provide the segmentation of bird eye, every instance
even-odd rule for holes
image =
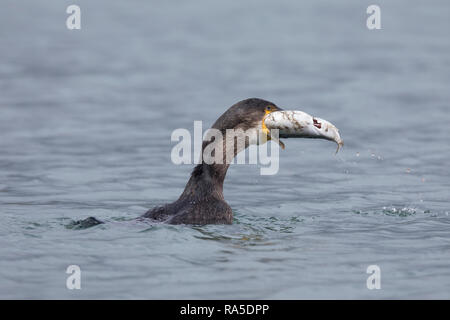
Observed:
[[[266,107],[267,112],[268,111],[272,111],[272,105],[271,107],[270,105]]]

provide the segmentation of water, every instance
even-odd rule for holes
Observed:
[[[0,12],[0,298],[157,298],[450,298],[449,172],[450,30],[449,1],[379,1],[382,11],[382,30],[368,31],[365,25],[367,3],[355,0],[337,4],[333,1],[242,1],[238,2],[182,1],[77,1],[82,11],[82,30],[70,31],[65,28],[65,9],[72,1],[8,1],[3,1]],[[153,206],[175,200],[184,187],[193,165],[175,166],[170,160],[170,133],[177,128],[192,128],[194,120],[202,120],[207,127],[229,106],[246,97],[266,98],[285,108],[302,110],[337,124],[346,145],[336,157],[334,145],[327,141],[285,140],[287,150],[281,151],[279,174],[260,177],[258,165],[232,166],[225,181],[225,198],[234,210],[234,225],[201,227],[157,225],[132,220]],[[82,269],[82,290],[66,290],[66,268],[73,263]],[[366,289],[366,268],[374,263],[381,268],[381,290]],[[70,228],[74,221],[93,216],[107,223],[83,230]]]

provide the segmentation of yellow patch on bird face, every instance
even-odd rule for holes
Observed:
[[[265,123],[265,119],[267,115],[277,110],[276,109],[274,106],[268,105],[265,110],[265,114],[262,121],[262,131],[264,134],[265,141],[263,141],[263,143],[268,142],[266,141],[272,140],[271,133],[270,135],[270,130],[266,127]],[[283,150],[285,149],[285,145],[284,144],[281,140],[277,139],[273,140],[278,143]]]
[[[266,116],[272,112],[272,111],[267,108],[266,107],[264,118],[263,116],[262,123],[262,132],[266,135],[266,139],[269,140],[271,139],[270,135],[270,131],[269,130],[266,126],[265,124],[265,120]]]

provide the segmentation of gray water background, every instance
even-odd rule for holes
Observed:
[[[450,90],[450,3],[446,1],[377,1],[382,11],[382,31],[366,29],[366,8],[372,1],[93,1],[3,0],[0,11],[0,298],[61,298],[65,299],[142,298],[236,299],[259,298],[450,298],[449,112]],[[203,120],[206,128],[233,103],[252,96],[267,99],[286,109],[300,109],[338,125],[346,147],[336,156],[334,145],[326,141],[286,140],[286,150],[280,152],[280,170],[276,176],[261,176],[257,165],[232,166],[225,180],[225,198],[234,210],[234,225],[186,226],[154,225],[132,221],[152,206],[175,200],[183,189],[193,165],[175,166],[170,159],[172,131],[177,128],[192,128],[194,120]],[[66,290],[66,267],[72,264],[82,267],[82,290]],[[77,3],[82,10],[82,30],[66,30],[67,5]],[[366,268],[374,263],[381,268],[381,290],[366,289]],[[91,216],[104,220],[106,224],[83,230],[70,229],[71,222]]]

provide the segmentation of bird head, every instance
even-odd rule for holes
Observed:
[[[262,138],[257,143],[263,143],[269,140],[275,141],[284,149],[286,145],[278,138],[310,138],[331,140],[337,143],[338,147],[336,153],[343,145],[343,141],[340,136],[337,128],[331,123],[323,119],[312,116],[302,111],[292,111],[284,110],[272,102],[256,98],[250,98],[239,102],[230,107],[214,124],[212,128],[220,130],[224,132],[228,129],[259,130],[263,133]]]

